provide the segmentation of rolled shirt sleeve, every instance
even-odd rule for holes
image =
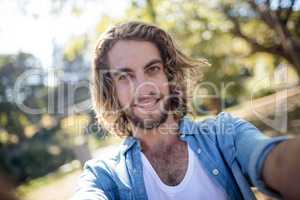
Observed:
[[[264,134],[253,125],[245,120],[233,116],[233,120],[235,132],[235,139],[236,153],[237,159],[242,169],[242,171],[250,180],[253,186],[257,187],[259,191],[273,197],[280,198],[279,194],[267,187],[265,183],[262,179],[262,171],[264,162],[271,151],[276,145],[285,140],[289,139],[288,136],[270,137]]]

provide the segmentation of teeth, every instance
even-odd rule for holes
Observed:
[[[142,104],[140,104],[140,106],[147,107],[147,106],[151,106],[155,104],[155,101],[151,101],[153,102],[149,102]]]
[[[157,101],[156,98],[155,100],[147,101],[146,103],[138,104],[138,106],[143,107],[151,107],[155,105]]]

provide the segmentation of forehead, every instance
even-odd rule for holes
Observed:
[[[108,53],[108,59],[109,65],[111,69],[125,68],[131,68],[135,69],[136,68],[143,67],[145,63],[146,63],[154,59],[161,59],[160,53],[156,45],[151,42],[145,41],[123,40],[121,40],[116,43]]]

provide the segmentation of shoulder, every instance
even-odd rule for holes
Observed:
[[[102,175],[104,174],[109,175],[111,176],[114,170],[120,161],[120,151],[117,146],[113,148],[117,148],[112,152],[103,152],[94,158],[86,162],[84,166],[84,170],[87,170],[91,172],[96,176]]]
[[[210,116],[203,118],[193,119],[189,117],[184,117],[180,122],[180,131],[182,134],[189,135],[206,135],[211,136],[217,134],[221,134],[228,131],[232,132],[236,123],[238,119],[227,112],[222,112],[215,116]]]
[[[83,169],[82,177],[83,179],[88,178],[95,181],[97,185],[108,186],[106,185],[111,185],[115,182],[114,180],[115,174],[115,170],[114,170],[120,161],[119,157],[120,157],[119,149],[117,145],[112,147],[115,149],[107,151],[107,149],[100,150],[100,151],[96,153],[94,158],[86,162]]]
[[[86,162],[83,171],[80,176],[78,180],[76,185],[75,194],[73,199],[113,199],[118,191],[118,186],[115,178],[114,177],[114,168],[117,164],[117,160],[115,155],[108,156],[110,157],[104,156],[99,156],[99,158],[95,158]]]
[[[117,147],[116,148],[114,152],[110,152],[109,156],[105,155],[99,156],[98,157],[91,160],[87,161],[84,167],[84,171],[89,174],[93,175],[99,184],[104,185],[102,184],[109,185],[109,187],[128,187],[130,181],[129,181],[126,164],[125,159],[125,157],[123,153],[124,145],[121,145]]]

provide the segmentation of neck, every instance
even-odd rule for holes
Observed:
[[[133,136],[139,139],[141,143],[141,148],[144,153],[148,152],[152,152],[153,153],[157,151],[160,151],[167,148],[176,143],[179,142],[178,135],[178,121],[175,120],[173,116],[169,115],[165,123],[162,124],[158,127],[154,129],[148,130],[137,128],[134,129],[134,131]]]

